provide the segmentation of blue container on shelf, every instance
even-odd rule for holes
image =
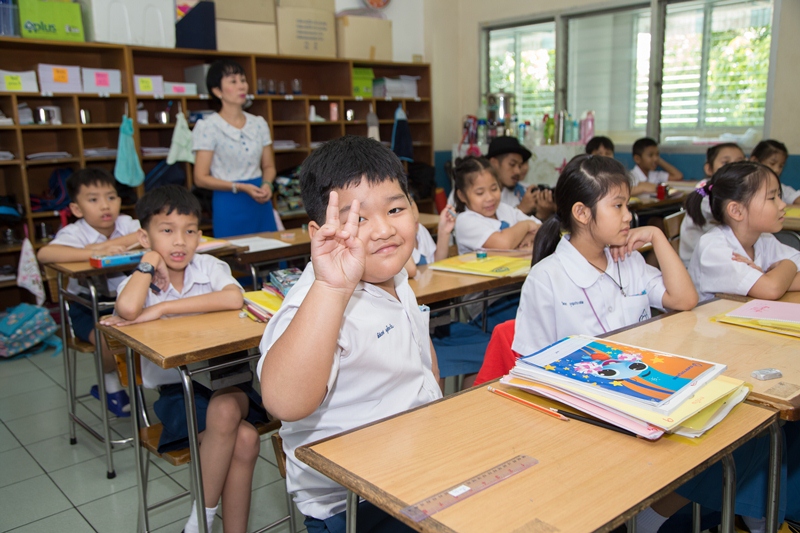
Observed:
[[[0,36],[13,36],[20,37],[18,7],[14,5],[12,0],[0,0]]]

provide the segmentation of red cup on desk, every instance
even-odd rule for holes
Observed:
[[[658,200],[663,200],[667,197],[668,193],[668,186],[664,183],[660,183],[657,187],[656,195]]]

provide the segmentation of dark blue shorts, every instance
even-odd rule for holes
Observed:
[[[69,315],[73,332],[78,339],[85,342],[91,342],[89,337],[95,328],[95,324],[91,308],[85,306],[76,302],[69,302]],[[100,317],[113,313],[113,309],[107,309],[99,313]],[[98,298],[98,301],[105,302],[109,301],[113,302],[114,298],[110,299]]]
[[[162,453],[185,448],[189,446],[185,403],[182,384],[178,383],[159,387],[159,398],[153,405],[155,413],[163,425],[163,429],[159,442],[158,452]],[[246,420],[252,424],[264,423],[268,421],[260,396],[249,383],[237,385],[250,399],[248,414]],[[201,384],[193,381],[193,385],[198,427],[198,432],[204,431],[206,427],[206,414],[210,400],[214,392]]]
[[[357,514],[357,533],[412,533],[414,530],[375,506],[368,502],[364,501],[359,503]],[[346,512],[343,511],[324,520],[317,519],[312,517],[306,517],[305,524],[308,533],[346,533]]]

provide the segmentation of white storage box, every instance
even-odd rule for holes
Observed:
[[[121,71],[116,69],[103,69],[81,68],[83,84],[83,93],[111,94],[118,94],[122,92],[121,87]]]
[[[40,83],[40,88],[42,93],[82,93],[82,88],[80,67],[72,66],[48,64],[37,64],[37,70]]]
[[[145,95],[164,96],[164,86],[163,77],[159,75],[134,75],[134,89],[136,95]]]
[[[15,92],[39,92],[37,80],[37,76],[35,71],[21,71],[17,72],[13,71],[0,70],[0,91]]]
[[[210,65],[208,64],[202,64],[192,67],[188,67],[184,69],[184,81],[196,84],[198,94],[209,94],[206,83],[206,78]]]
[[[197,95],[197,85],[194,83],[184,83],[168,82],[164,82],[164,95],[186,95],[193,96]]]
[[[175,48],[175,0],[78,0],[81,5],[86,40],[91,41],[171,48]]]
[[[418,77],[401,75],[399,78],[378,78],[373,81],[373,97],[380,98],[390,97],[395,98],[416,98],[418,95],[417,83]]]

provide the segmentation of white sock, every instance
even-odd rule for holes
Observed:
[[[106,391],[106,393],[111,394],[115,393],[123,389],[120,383],[117,371],[113,371],[104,374],[104,380]]]
[[[193,501],[189,518],[184,528],[184,533],[199,533],[199,526],[196,513],[196,501]],[[218,506],[211,508],[205,508],[207,527],[207,532],[211,533],[215,516]]]
[[[669,517],[664,517],[659,514],[650,507],[648,507],[636,516],[636,521],[637,533],[656,533],[664,522],[666,522]]]
[[[756,518],[747,516],[742,516],[743,520],[747,526],[751,533],[765,533],[766,527],[766,520],[764,517],[760,518]]]

